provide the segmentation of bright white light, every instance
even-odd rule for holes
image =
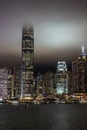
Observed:
[[[82,53],[85,53],[85,48],[86,47],[82,46]]]
[[[51,24],[47,25],[49,24],[43,24],[41,28],[40,27],[40,32],[42,32],[35,35],[40,38],[35,40],[38,40],[35,42],[44,43],[43,47],[44,46],[52,48],[58,47],[59,48],[64,48],[70,46],[72,46],[71,42],[74,44],[72,45],[80,44],[81,40],[83,40],[83,34],[84,34],[83,30],[83,26],[77,25],[78,24],[73,24],[67,23],[69,24],[65,24],[61,23],[63,24],[53,24],[55,25]],[[44,27],[46,28],[43,28]]]
[[[63,94],[64,92],[62,88],[57,88],[57,93],[59,94]]]
[[[63,94],[64,92],[64,87],[63,89],[64,86],[62,84],[58,83],[57,86],[57,94]]]

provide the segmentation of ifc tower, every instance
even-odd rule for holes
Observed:
[[[25,96],[31,94],[32,96],[33,92],[33,88],[34,74],[34,34],[33,27],[31,26],[24,26],[22,30],[22,62],[21,77],[21,90],[22,96]]]

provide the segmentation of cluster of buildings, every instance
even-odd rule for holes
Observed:
[[[67,69],[67,65],[65,61],[58,61],[56,68],[56,73],[50,72],[49,71],[43,74],[43,75],[38,72],[37,76],[34,76],[34,34],[33,27],[29,26],[24,26],[22,30],[22,48],[21,65],[16,67],[10,68],[1,68],[0,71],[0,99],[7,99],[15,97],[19,99],[19,98],[23,99],[27,99],[31,96],[34,97],[40,95],[47,97],[45,96],[54,96],[61,97],[66,95],[69,96],[80,96],[80,97],[85,95],[86,97],[87,89],[87,54],[84,47],[82,47],[82,49],[81,53],[77,59],[78,60],[73,61],[72,64],[72,71],[68,71]]]

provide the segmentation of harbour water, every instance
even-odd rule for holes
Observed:
[[[47,104],[37,105],[31,104],[27,107],[26,108],[22,105],[14,105],[0,104],[0,130],[87,130],[87,104]]]

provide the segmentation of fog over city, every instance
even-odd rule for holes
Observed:
[[[5,66],[5,65],[9,66],[13,65],[17,65],[20,63],[21,59],[21,52],[22,32],[22,28],[24,24],[28,24],[34,27],[34,48],[35,64],[37,68],[51,68],[56,67],[57,61],[61,60],[65,61],[69,64],[79,56],[81,50],[81,46],[83,45],[87,46],[87,1],[85,0],[36,0],[38,1],[32,0],[14,0],[16,1],[10,0],[0,0],[0,62],[0,66]]]

